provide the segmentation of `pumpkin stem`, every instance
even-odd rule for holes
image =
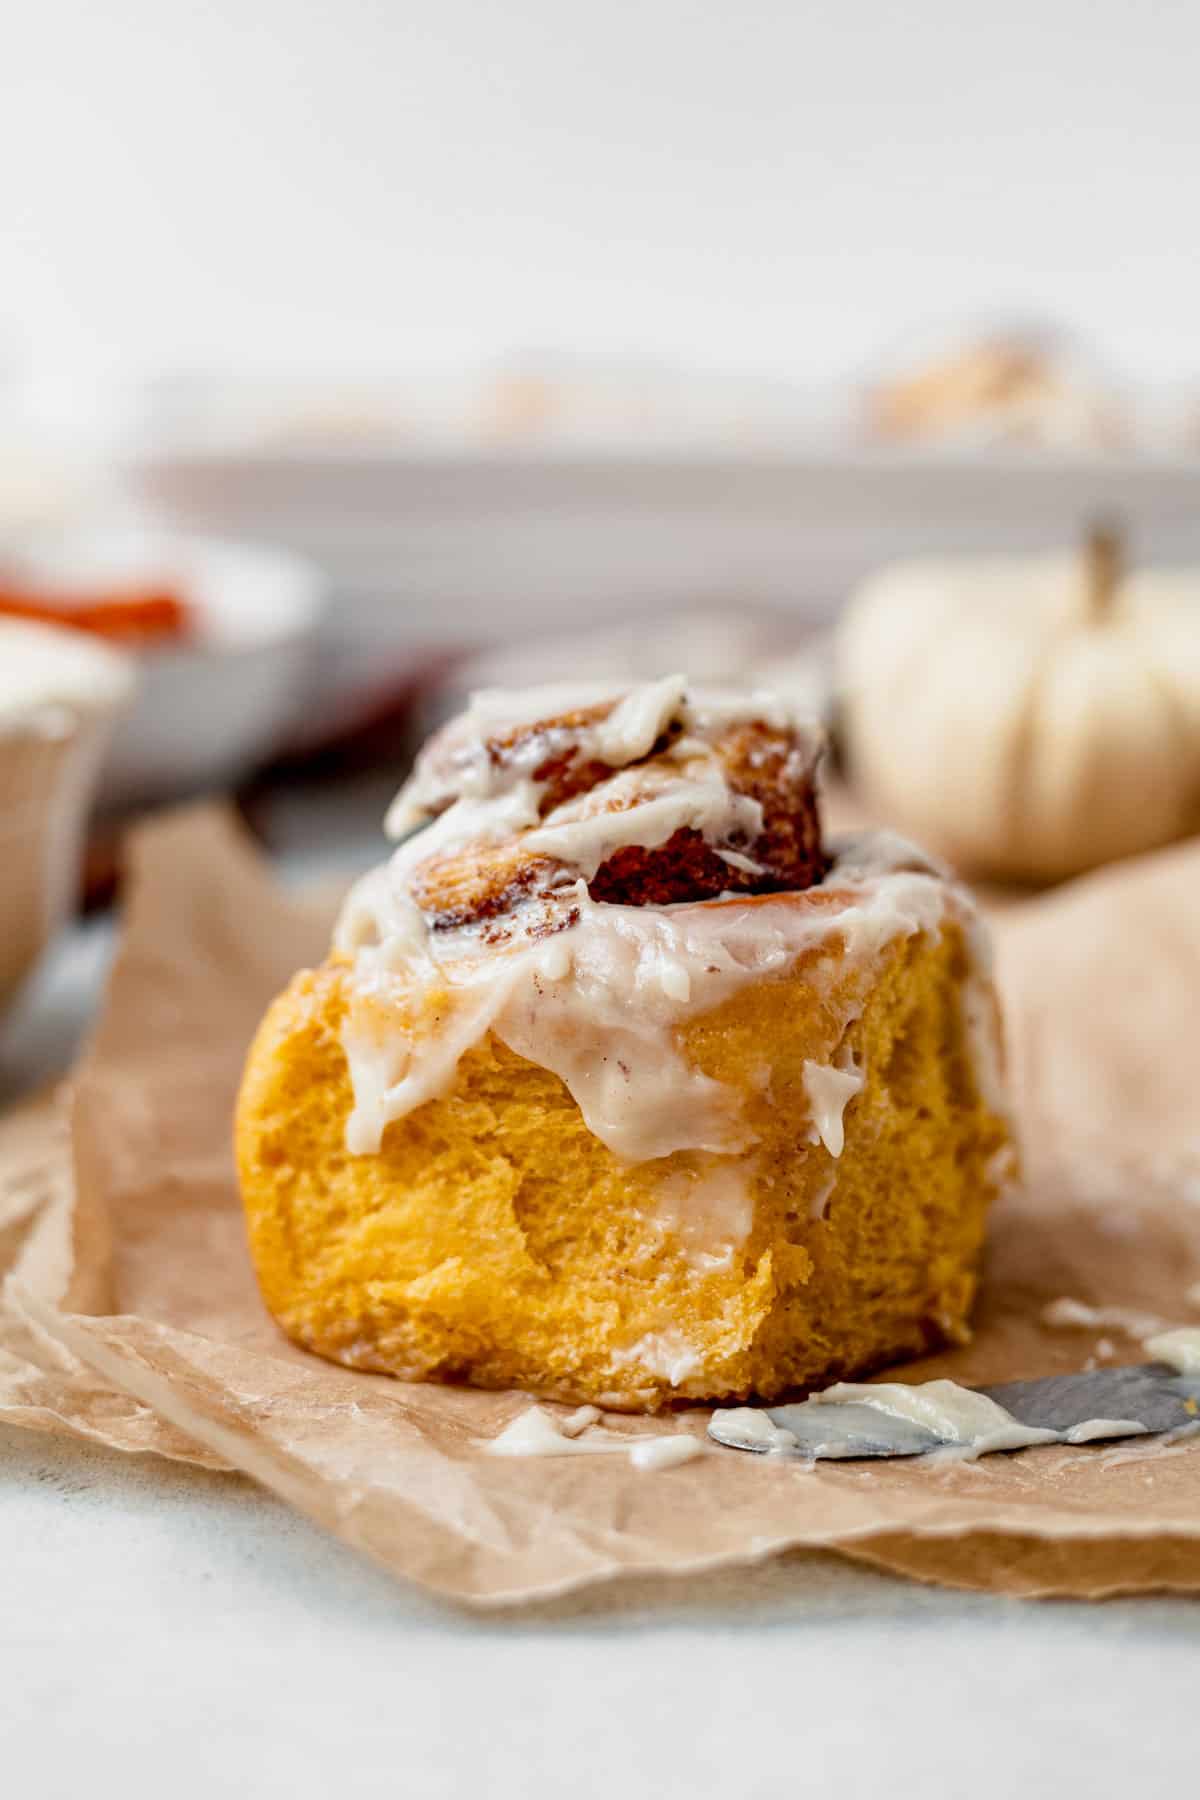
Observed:
[[[1123,535],[1119,527],[1111,521],[1101,519],[1093,522],[1087,533],[1084,549],[1084,568],[1086,603],[1091,623],[1102,623],[1110,617],[1114,607],[1116,592],[1125,571],[1125,547]]]

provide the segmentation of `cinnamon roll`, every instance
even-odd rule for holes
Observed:
[[[821,737],[771,697],[702,693],[678,677],[629,689],[483,694],[427,747],[387,819],[401,847],[349,894],[325,965],[299,974],[269,1010],[250,1051],[237,1116],[237,1150],[252,1252],[265,1303],[296,1343],[350,1366],[647,1411],[677,1401],[767,1397],[866,1370],[965,1333],[989,1200],[1012,1166],[998,1017],[982,928],[966,892],[912,848],[882,833],[824,844],[816,789]]]

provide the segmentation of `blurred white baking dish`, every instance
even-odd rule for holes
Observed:
[[[339,633],[361,633],[393,649],[477,645],[696,605],[707,608],[770,607],[808,623],[829,619],[858,580],[892,558],[927,552],[1040,549],[1068,543],[1099,513],[1123,521],[1135,554],[1180,561],[1200,554],[1200,460],[1186,456],[993,449],[974,455],[943,450],[735,449],[714,451],[464,450],[362,444],[335,449],[171,444],[145,447],[126,467],[140,498],[172,525],[287,545],[320,565],[339,592]]]

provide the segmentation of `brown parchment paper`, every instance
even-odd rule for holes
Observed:
[[[330,1367],[285,1344],[260,1304],[247,1258],[230,1154],[230,1113],[245,1047],[265,1003],[297,966],[322,956],[329,919],[281,895],[223,815],[194,811],[149,826],[138,839],[123,939],[103,1014],[68,1096],[41,1098],[0,1124],[0,1268],[8,1272],[0,1318],[0,1419],[248,1474],[398,1574],[478,1605],[547,1596],[621,1574],[698,1572],[806,1546],[830,1549],[926,1580],[1033,1595],[1200,1588],[1200,1440],[1028,1452],[945,1468],[918,1461],[805,1469],[717,1449],[667,1472],[637,1473],[624,1457],[510,1461],[482,1456],[478,1446],[526,1403],[523,1397],[409,1385]],[[1200,846],[1145,859],[1004,912],[996,922],[1029,1177],[1025,1192],[998,1207],[974,1343],[906,1368],[905,1378],[992,1381],[1078,1368],[1106,1336],[1119,1360],[1138,1360],[1137,1329],[1197,1320],[1185,1292],[1200,1279]],[[1048,1330],[1040,1308],[1062,1295],[1106,1310],[1111,1322],[1096,1330]],[[706,1414],[682,1412],[667,1427],[702,1434]],[[663,1422],[611,1419],[614,1431],[662,1431]]]

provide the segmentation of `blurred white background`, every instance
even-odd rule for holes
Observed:
[[[612,0],[601,6],[550,0],[105,0],[45,0],[11,9],[0,62],[0,481],[11,517],[110,511],[131,497],[169,527],[298,552],[325,577],[337,609],[326,634],[325,687],[403,678],[428,654],[681,607],[784,612],[795,632],[827,619],[867,570],[912,551],[1064,545],[1098,511],[1122,517],[1141,556],[1191,560],[1200,544],[1196,451],[1200,436],[1200,258],[1195,254],[1194,193],[1200,162],[1200,8],[1123,0],[798,4],[793,0]],[[957,325],[1011,319],[1057,322],[1090,368],[1178,419],[1160,463],[1079,458],[998,470],[970,458],[930,475],[920,459],[867,474],[818,440],[814,460],[756,472],[716,393],[693,438],[734,459],[708,477],[685,463],[539,475],[435,462],[427,478],[397,450],[370,463],[371,406],[388,419],[389,378],[554,365],[556,351],[605,372],[654,368],[721,372],[764,378],[772,396],[792,383],[818,424],[826,390],[843,405],[898,344],[924,332],[940,353]],[[583,381],[570,389],[560,445],[603,439],[604,409]],[[492,429],[506,401],[465,401],[461,446],[517,443]],[[333,457],[271,462],[298,422],[311,436],[331,421]],[[607,440],[635,457],[655,440],[627,408]],[[186,460],[209,426],[218,449],[211,465]],[[340,451],[364,422],[358,463],[342,468]]]
[[[0,244],[0,365],[34,374],[47,403],[78,409],[95,390],[134,375],[177,368],[362,370],[454,362],[516,345],[668,353],[690,363],[821,375],[854,366],[912,323],[1008,308],[1063,318],[1136,373],[1195,374],[1200,291],[1193,211],[1200,139],[1200,10],[1187,1],[1019,0],[985,8],[940,0],[909,6],[757,0],[723,8],[701,0],[515,1],[490,6],[475,0],[218,0],[208,7],[175,0],[42,1],[6,11],[0,114],[4,228]]]
[[[102,452],[139,384],[177,374],[363,377],[476,365],[512,351],[608,353],[820,383],[859,373],[911,329],[1009,313],[1057,320],[1133,382],[1200,383],[1196,182],[1200,171],[1200,4],[1195,0],[294,0],[0,0],[0,553],[8,488],[35,514],[55,480],[29,471],[36,435]],[[419,1793],[533,1794],[542,1768],[579,1794],[801,1792],[814,1771],[849,1795],[1097,1796],[1195,1792],[1196,1615],[1168,1600],[1022,1610],[792,1558],[704,1589],[604,1600],[590,1619],[474,1622],[396,1590],[265,1499],[150,1458],[78,1457],[42,1438],[0,1446],[9,1564],[0,1640],[16,1734],[3,1766],[36,1768],[39,1795],[207,1796],[221,1787],[300,1800],[344,1786],[346,1762]],[[237,566],[251,582],[265,543],[309,559],[264,584],[295,589],[262,637],[226,628],[242,579],[194,618],[195,638],[143,662],[145,711],[129,724],[129,767],[147,789],[211,786],[219,756],[255,831],[304,880],[376,861],[380,819],[418,734],[474,684],[594,671],[606,646],[645,674],[681,664],[735,681],[760,668],[757,615],[800,640],[871,566],[914,550],[1066,546],[1094,513],[1128,522],[1135,553],[1200,563],[1200,393],[1184,466],[909,466],[645,471],[446,467],[261,456],[157,473],[167,521],[261,546]],[[62,944],[0,1062],[0,1088],[15,1093],[60,1073],[93,1010],[112,936],[97,919]],[[1062,736],[1064,814],[1151,683],[1131,656],[1131,682]],[[86,886],[102,900],[118,867],[101,837]],[[828,702],[828,670],[775,664]],[[450,658],[525,632],[527,640],[460,665]],[[1157,697],[1133,781],[1161,740]],[[689,605],[687,638],[651,620]],[[175,572],[170,536],[146,573]],[[802,1738],[793,1727],[795,1692],[808,1698]],[[1131,1006],[1143,987],[1129,935]],[[1005,821],[1024,796],[996,791]],[[293,736],[270,723],[287,699]]]

